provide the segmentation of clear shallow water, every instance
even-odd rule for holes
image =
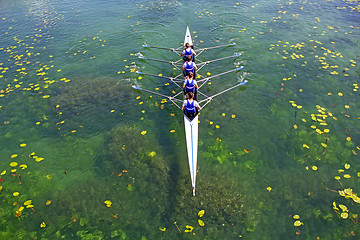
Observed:
[[[358,194],[359,148],[359,114],[357,86],[358,82],[359,3],[343,1],[270,1],[257,3],[225,1],[216,2],[138,1],[133,2],[115,1],[1,1],[0,48],[0,90],[1,172],[6,171],[1,177],[1,237],[6,239],[53,238],[82,239],[293,239],[336,239],[357,237],[358,211],[357,203],[325,188],[336,190],[351,188]],[[168,64],[141,61],[133,55],[140,52],[148,57],[177,60],[172,52],[142,48],[143,44],[176,47],[181,44],[186,26],[190,27],[197,48],[237,42],[234,47],[204,53],[201,59],[212,59],[243,52],[242,57],[206,66],[201,74],[216,74],[240,64],[245,66],[244,71],[213,79],[206,91],[211,94],[231,86],[243,75],[249,81],[247,85],[215,100],[204,109],[200,116],[197,197],[192,197],[188,170],[182,117],[176,108],[167,103],[162,107],[159,99],[133,90],[129,87],[135,80],[148,90],[159,86],[161,93],[169,94],[173,88],[160,79],[145,77],[139,80],[130,70],[134,67],[148,73],[168,75],[176,74]],[[32,200],[32,208],[17,212],[26,200]],[[346,206],[349,211],[346,220],[339,216],[344,212],[338,204]],[[299,215],[302,226],[294,227],[294,215]],[[185,232],[187,225],[194,226],[193,232]],[[111,209],[106,207],[104,200],[112,201]],[[206,210],[203,217],[196,216],[200,210]],[[317,120],[313,120],[311,114],[321,114]],[[10,162],[16,162],[18,166],[10,167]],[[198,219],[206,224],[199,227]],[[334,201],[338,210],[333,209]],[[327,125],[321,125],[323,119]]]

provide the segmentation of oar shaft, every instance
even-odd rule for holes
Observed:
[[[202,63],[198,64],[199,65],[201,66],[204,65],[214,62],[226,59],[240,56],[242,54],[238,54],[234,55],[225,57],[212,60],[206,61]]]
[[[165,76],[152,74],[141,72],[138,71],[135,73],[139,74],[151,76],[162,78],[163,78],[167,79],[171,81],[180,88],[182,87],[175,81],[175,78]]]
[[[206,99],[199,101],[199,104],[206,101],[206,102],[202,107],[202,108],[206,106],[211,100],[212,102],[213,97],[214,99],[215,97],[227,92],[237,87],[239,87],[245,85],[248,81],[246,80],[234,86],[220,92]]]
[[[168,63],[176,67],[176,64],[180,65],[180,63],[169,61],[158,59],[149,58],[143,57],[139,57],[140,59],[147,60],[155,61],[160,62]]]
[[[230,44],[222,45],[211,47],[203,48],[195,50],[197,51],[204,51],[208,50],[213,49],[224,47],[236,45],[236,43],[232,43]]]
[[[168,48],[153,46],[143,45],[143,47],[148,48],[162,49],[164,50],[177,51],[173,48]]]
[[[150,58],[142,57],[138,57],[141,59],[145,60],[149,60],[154,61],[167,63],[172,64],[172,62],[170,61],[163,60]]]
[[[178,101],[178,102],[182,102],[181,100],[174,98],[173,97],[162,94],[149,90],[141,88],[137,86],[133,85],[132,87],[137,90],[139,90],[154,94],[159,96],[167,98],[173,102]]]
[[[145,75],[157,77],[162,78],[169,79],[169,80],[173,78],[171,77],[170,77],[159,75],[151,74],[137,71],[136,73],[141,75]]]
[[[230,70],[219,74],[208,77],[209,78],[202,79],[196,82],[203,82],[199,87],[199,89],[207,82],[212,78],[216,77],[221,76],[234,71],[240,70],[244,67],[242,66],[239,67],[235,69]]]

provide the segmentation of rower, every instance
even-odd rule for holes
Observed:
[[[194,78],[196,78],[196,74],[195,72],[197,68],[195,63],[191,61],[191,56],[187,56],[186,58],[186,62],[183,64],[182,69],[185,77],[186,76],[187,76],[189,72],[192,72],[194,74]]]
[[[188,99],[185,99],[183,102],[181,110],[183,110],[184,114],[192,121],[197,115],[199,110],[201,110],[201,108],[199,104],[196,100],[192,99],[194,98],[194,93],[192,92],[187,93]]]
[[[183,57],[185,63],[187,56],[191,56],[192,61],[196,61],[195,60],[194,58],[196,54],[195,52],[188,42],[185,44],[185,48],[182,52],[181,56]]]
[[[185,79],[182,87],[185,95],[190,92],[193,92],[194,94],[194,99],[197,100],[197,93],[198,85],[196,81],[193,77],[193,72],[189,72]]]

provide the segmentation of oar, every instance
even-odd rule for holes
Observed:
[[[175,67],[179,70],[180,70],[179,66],[181,66],[181,63],[169,61],[157,59],[142,57],[144,56],[140,56],[139,59],[146,60],[148,60],[160,62],[168,63]],[[176,65],[177,64],[179,65]]]
[[[236,85],[227,89],[216,94],[211,96],[206,99],[199,101],[199,104],[203,102],[208,101],[201,107],[203,108],[210,102],[211,102],[214,97],[218,96],[235,88],[238,87],[245,85],[245,84],[249,81],[245,80]]]
[[[199,69],[197,70],[199,70],[206,65],[210,63],[226,59],[231,58],[237,57],[241,56],[241,52],[240,54],[237,54],[230,56],[225,57],[212,60],[207,61],[197,64],[198,66],[199,64]]]
[[[142,75],[146,75],[156,77],[163,78],[167,79],[171,81],[176,85],[181,88],[181,87],[177,82],[177,81],[179,82],[182,80],[175,80],[176,78],[169,77],[165,76],[163,76],[152,74],[142,72],[138,71],[136,71],[136,73]]]
[[[235,69],[230,70],[219,74],[208,77],[197,81],[198,82],[203,82],[199,87],[199,89],[209,80],[215,77],[221,76],[231,72],[236,71],[243,69],[243,66],[241,66]]]
[[[167,48],[154,46],[149,46],[145,44],[144,43],[143,47],[148,48],[153,48],[158,49],[169,50],[173,52],[174,52],[180,56],[181,54],[179,53],[183,50],[171,48]]]
[[[159,75],[146,73],[138,71],[136,71],[136,73],[142,75],[146,75],[156,77],[163,78],[167,79],[172,80],[176,79],[176,76],[175,78],[166,76]],[[179,79],[178,81],[180,81]]]
[[[139,58],[139,59],[146,60],[156,61],[161,62],[172,64],[174,62],[170,61],[162,60],[150,58],[147,58],[142,56],[140,57]]]
[[[151,58],[147,58],[142,56],[138,58],[141,58],[139,59],[148,60],[162,62],[171,64],[172,65],[179,64],[177,65],[182,65],[182,63],[179,63],[177,60],[176,62],[163,60]]]
[[[162,47],[150,46],[144,44],[143,47],[148,48],[153,48],[166,50],[175,51],[177,51],[173,48],[166,48]]]
[[[171,96],[169,96],[162,94],[156,92],[141,88],[139,86],[133,85],[132,84],[132,88],[134,88],[134,89],[143,91],[147,92],[163,97],[167,98],[172,101],[182,102],[184,101],[175,98]]]
[[[236,43],[232,43],[230,44],[222,45],[211,47],[203,48],[195,50],[195,52],[200,52],[196,55],[199,55],[203,52],[207,50],[219,48],[223,47],[232,46],[236,45]]]

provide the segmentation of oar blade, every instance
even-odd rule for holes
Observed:
[[[240,81],[239,86],[245,85],[245,84],[249,82],[246,80],[245,80],[241,82]]]
[[[141,90],[141,88],[135,85],[132,85],[132,89],[133,88],[137,90]]]

